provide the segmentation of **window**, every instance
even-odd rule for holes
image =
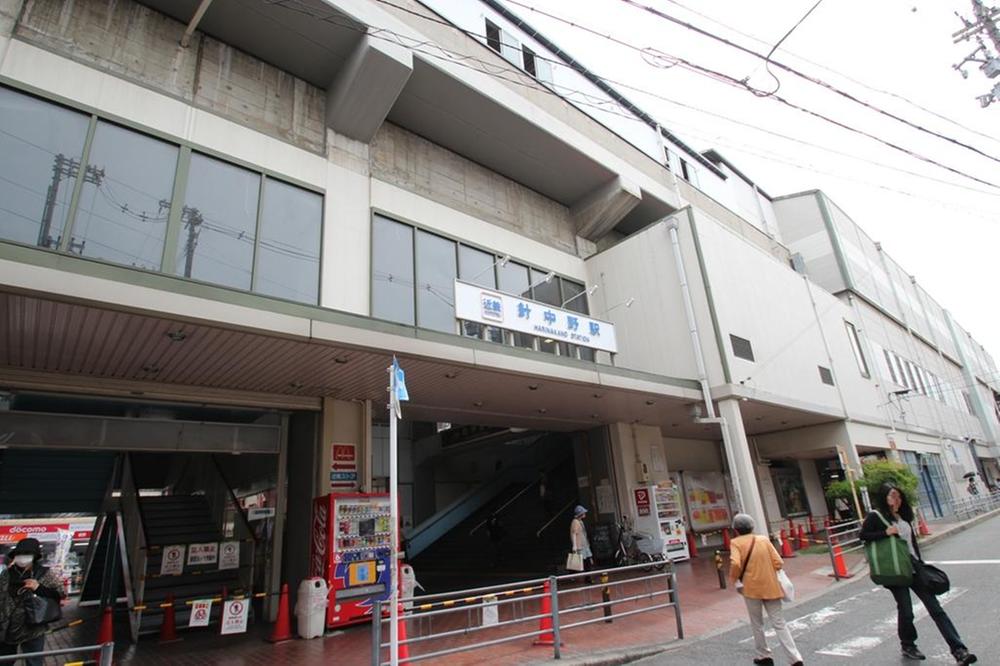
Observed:
[[[374,217],[372,232],[372,316],[378,318],[410,325],[415,324],[414,296],[413,228],[379,216]]]
[[[822,382],[827,385],[834,386],[834,382],[832,372],[830,369],[822,366],[818,366],[820,377]]]
[[[56,249],[62,237],[68,215],[71,198],[79,171],[89,120],[88,116],[0,87],[0,237],[17,242]]]
[[[509,262],[504,266],[498,266],[499,289],[504,292],[531,299],[529,272],[529,267],[513,262]],[[513,339],[515,346],[533,349],[535,345],[535,336],[518,332],[514,332]]]
[[[497,289],[495,268],[497,261],[495,255],[463,245],[459,245],[458,259],[459,263],[459,278],[467,282],[491,289]],[[490,327],[474,322],[463,322],[463,334],[468,336],[484,338],[493,342],[502,343],[503,339],[502,331],[494,327]]]
[[[975,416],[975,412],[973,404],[969,392],[966,391],[962,391],[962,395],[964,400],[965,406],[969,414]]]
[[[561,307],[561,292],[558,278],[553,277],[546,281],[546,273],[540,270],[531,269],[531,280],[533,287],[533,297],[536,301],[557,307]],[[564,356],[569,352],[565,343],[543,338],[540,342],[540,350],[552,353],[559,353]]]
[[[177,238],[175,268],[175,274],[244,290],[250,290],[256,237],[257,212],[261,179],[260,174],[196,153],[191,158],[188,180],[181,219],[182,225]]]
[[[692,181],[691,174],[691,170],[688,164],[684,159],[680,159],[681,174],[683,179],[690,182]]]
[[[886,365],[892,379],[892,381],[898,385],[902,385],[902,382],[897,375],[892,354],[889,350],[883,349],[883,353]]]
[[[730,334],[730,337],[733,353],[736,357],[753,362],[755,360],[750,341],[746,339]]]
[[[562,295],[562,302],[565,303],[564,309],[586,315],[589,314],[589,305],[587,301],[588,297],[585,293],[586,285],[562,278],[561,277]],[[578,357],[584,360],[594,360],[594,350],[586,347],[579,347],[570,343],[568,346],[568,352],[570,356]]]
[[[868,378],[870,374],[867,362],[863,352],[857,330],[851,322],[845,321],[845,325],[847,330],[850,343],[860,372],[862,376]]]
[[[524,46],[522,49],[523,66],[525,71],[533,76],[536,76],[536,54],[528,47]]]
[[[903,359],[897,355],[893,354],[901,385],[907,388],[914,388],[906,374]]]
[[[179,150],[177,146],[106,122],[99,121],[87,162],[79,208],[73,226],[69,249],[79,254],[151,270],[160,269]]]
[[[320,241],[322,221],[323,199],[320,195],[274,179],[266,178],[264,188],[257,265],[254,280],[254,290],[263,294],[309,303],[318,303]]]
[[[664,165],[668,171],[672,171],[671,159],[671,154],[670,149],[666,146],[664,146]]]
[[[416,236],[416,274],[417,326],[447,332],[455,332],[454,281],[457,275],[456,244],[452,241],[417,229]]]
[[[485,22],[486,28],[486,38],[487,46],[498,53],[501,53],[501,31],[499,27],[487,19]]]

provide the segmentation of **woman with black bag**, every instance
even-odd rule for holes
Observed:
[[[41,547],[37,539],[27,538],[20,541],[8,555],[10,566],[0,573],[0,655],[10,655],[43,651],[48,623],[61,617],[60,603],[64,596],[60,580],[53,571],[40,565]],[[38,657],[25,660],[28,666],[41,666],[44,659]]]
[[[913,526],[914,513],[903,491],[891,483],[883,484],[873,501],[875,510],[867,515],[862,525],[859,537],[865,543],[896,537],[901,538],[907,545],[912,565],[912,578],[909,585],[886,586],[896,600],[898,632],[903,656],[914,661],[927,658],[916,646],[917,632],[914,623],[914,616],[910,591],[917,595],[948,644],[957,664],[965,665],[975,663],[978,658],[968,650],[950,619],[935,596],[947,590],[947,580],[943,572],[923,563],[917,543]]]

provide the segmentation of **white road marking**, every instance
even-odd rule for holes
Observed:
[[[794,637],[832,622],[839,616],[847,612],[843,607],[865,596],[869,595],[882,589],[878,587],[842,600],[831,606],[822,608],[812,613],[787,621],[787,625]],[[764,634],[768,637],[775,637],[774,629],[770,629]],[[751,642],[754,638],[750,637],[739,642],[744,643]]]
[[[1000,559],[991,559],[989,560],[956,560],[934,561],[927,561],[927,563],[937,565],[965,565],[1000,564]]]
[[[894,611],[890,616],[883,619],[871,628],[875,636],[867,636],[857,637],[829,645],[817,650],[815,654],[849,657],[855,657],[862,653],[878,646],[887,638],[896,632],[897,616]],[[953,588],[947,593],[939,597],[939,602],[943,606],[964,594],[968,590],[964,588]],[[922,603],[917,600],[914,606],[914,619],[915,623],[926,617],[928,613]]]

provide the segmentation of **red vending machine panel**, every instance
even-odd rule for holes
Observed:
[[[390,592],[391,522],[389,496],[385,494],[333,494],[314,499],[311,575],[324,577],[330,589],[325,626],[332,628],[370,620],[375,600],[387,600]]]

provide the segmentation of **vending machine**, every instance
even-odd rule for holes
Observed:
[[[311,575],[324,578],[330,590],[326,615],[326,627],[331,628],[353,624],[370,620],[375,600],[388,600],[390,594],[391,522],[389,496],[384,494],[333,493],[314,500],[311,557]]]
[[[663,539],[663,555],[672,561],[680,561],[688,559],[687,534],[679,490],[674,482],[668,480],[655,485],[636,488],[633,493],[636,511],[635,530]]]

